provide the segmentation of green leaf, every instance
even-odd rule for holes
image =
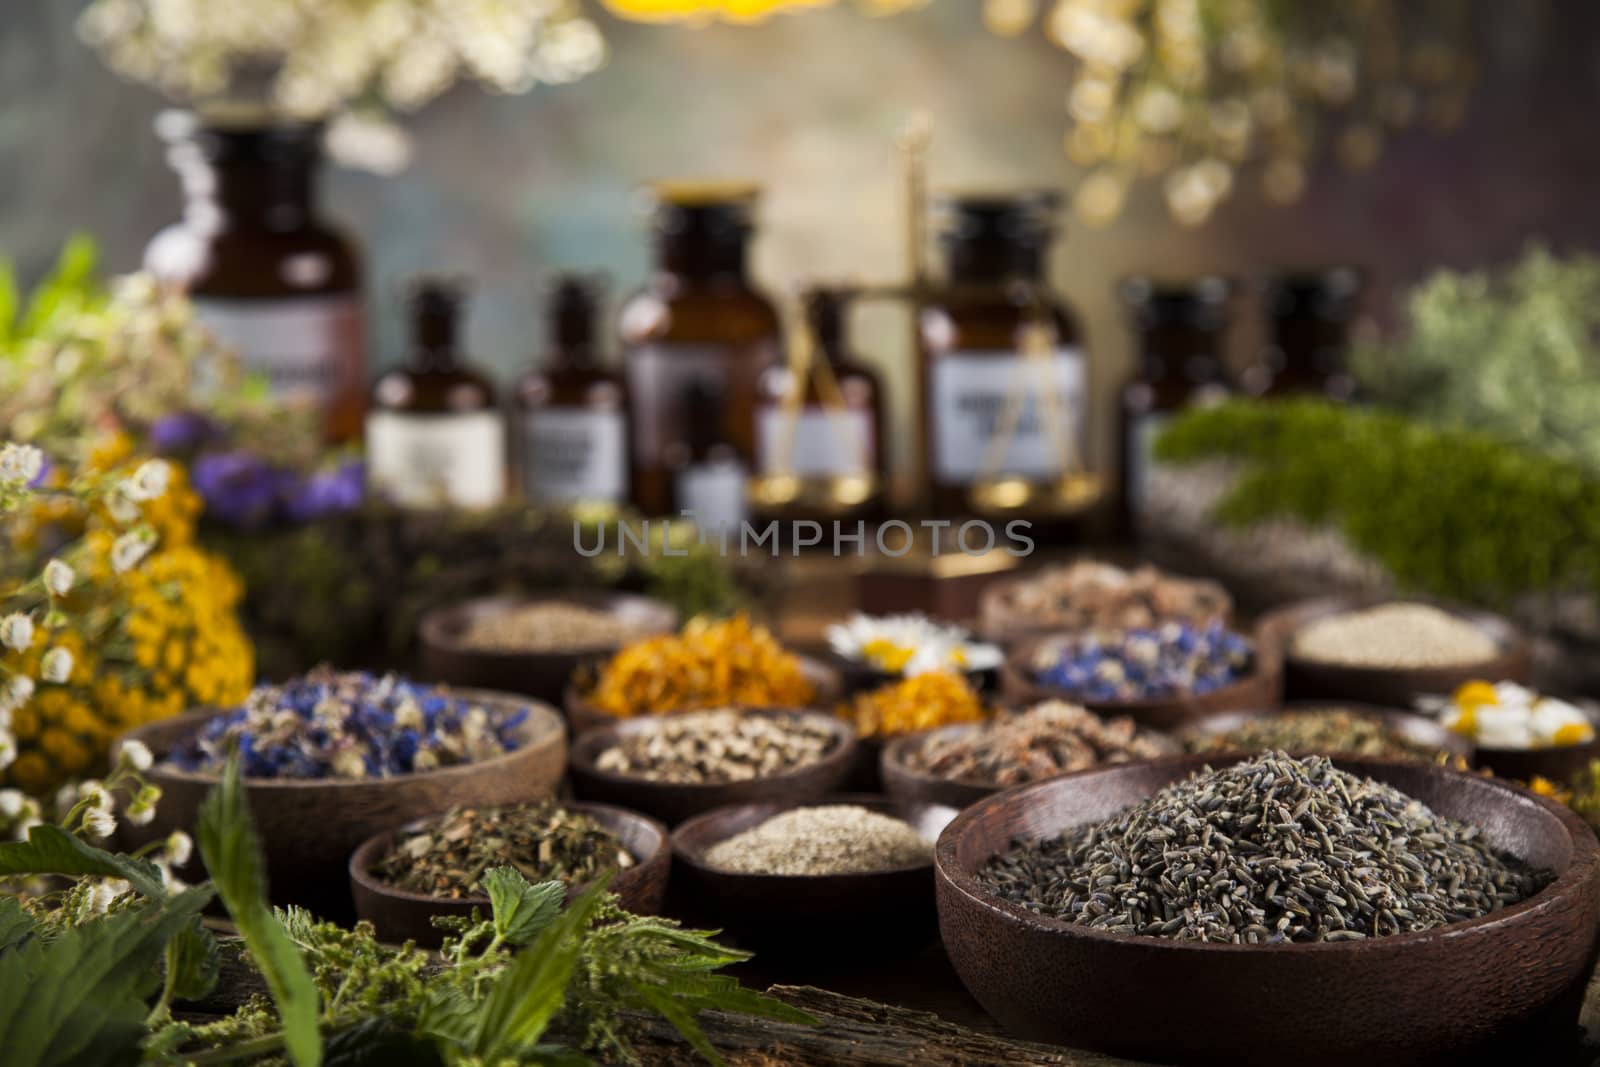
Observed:
[[[491,901],[495,932],[503,941],[515,945],[525,945],[545,929],[560,914],[566,891],[563,883],[553,881],[533,884],[517,868],[506,866],[490,869],[481,879]]]
[[[17,317],[21,299],[13,264],[8,261],[0,262],[0,357],[4,356],[4,349],[9,346],[16,330]]]
[[[175,898],[121,911],[64,930],[53,939],[35,938],[0,959],[0,1045],[7,1067],[122,1067],[140,1062],[140,1042],[145,1036],[146,998],[154,988],[155,962],[170,939],[194,920],[212,895],[209,889],[192,889]]]
[[[80,233],[69,239],[52,271],[34,291],[17,330],[17,336],[27,338],[36,336],[58,319],[73,314],[99,299],[99,293],[94,278],[98,257],[97,248],[92,238]]]
[[[382,1018],[369,1018],[330,1037],[324,1047],[324,1067],[444,1067],[444,1062],[435,1046],[397,1027],[392,1021]]]
[[[526,1056],[537,1046],[550,1021],[562,1005],[580,953],[589,919],[603,898],[609,877],[604,877],[580,896],[498,975],[481,1008],[472,1053],[489,1063]]]
[[[220,970],[220,951],[215,937],[197,920],[182,929],[174,936],[167,959],[168,966],[173,967],[172,991],[176,1000],[197,1000],[206,996],[215,988]]]
[[[0,843],[0,875],[37,875],[96,876],[127,880],[141,895],[155,899],[162,899],[167,894],[159,869],[150,861],[112,853],[94,847],[54,825],[42,824],[31,828],[28,841]]]
[[[462,1049],[469,1047],[474,1039],[477,1023],[477,1006],[459,988],[443,987],[430,991],[422,1007],[415,1029],[416,1033]]]
[[[274,998],[282,1024],[286,1049],[295,1067],[316,1067],[320,1063],[321,1045],[318,1027],[319,1004],[317,988],[294,943],[267,904],[267,880],[259,843],[250,818],[236,755],[228,761],[220,782],[202,804],[197,835],[200,852],[213,882]]]
[[[14,896],[0,896],[0,953],[19,945],[31,935],[35,925],[33,918],[22,907],[20,903]]]

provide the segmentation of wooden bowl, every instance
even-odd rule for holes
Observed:
[[[1474,750],[1470,740],[1440,724],[1436,719],[1420,713],[1351,703],[1302,702],[1288,704],[1276,710],[1247,710],[1220,712],[1195,721],[1179,730],[1175,738],[1186,748],[1191,741],[1227,733],[1255,720],[1337,708],[1381,720],[1386,727],[1414,743],[1471,761]],[[1247,756],[1255,753],[1232,749],[1232,755]],[[1204,753],[1214,759],[1228,750]],[[1311,753],[1295,752],[1298,756]]]
[[[450,692],[456,697],[506,709],[528,707],[529,715],[521,727],[522,745],[514,751],[490,759],[410,775],[364,780],[245,779],[245,793],[264,851],[275,903],[299,904],[329,919],[343,919],[352,914],[346,865],[351,851],[372,835],[456,806],[508,804],[552,797],[564,770],[567,745],[561,717],[548,705],[505,694],[459,688]],[[153,822],[141,827],[122,821],[120,841],[129,848],[165,838],[174,829],[194,834],[201,803],[218,781],[218,775],[183,771],[164,764],[164,757],[222,711],[204,709],[141,726],[123,735],[111,752],[113,763],[121,744],[136,739],[147,745],[158,761],[144,776],[163,791]],[[201,866],[197,858],[187,872],[194,879]]]
[[[423,676],[433,682],[522,694],[558,705],[574,671],[585,661],[617,652],[622,642],[550,652],[506,652],[477,649],[465,645],[462,640],[469,627],[482,618],[503,615],[532,605],[550,603],[572,604],[603,611],[627,620],[638,628],[637,638],[672,632],[678,623],[678,611],[662,601],[635,595],[593,590],[574,590],[533,596],[510,596],[475,599],[435,609],[425,614],[419,627]]]
[[[1083,700],[1067,689],[1038,683],[1032,666],[1036,652],[1043,646],[1071,635],[1055,634],[1023,641],[1007,658],[1001,672],[1002,697],[1009,706],[1026,707],[1046,700],[1063,700],[1080,705],[1103,716],[1129,715],[1139,726],[1169,732],[1218,711],[1277,707],[1281,701],[1282,678],[1278,647],[1269,635],[1258,634],[1254,641],[1255,650],[1249,673],[1236,681],[1206,693],[1146,699],[1105,702]]]
[[[1542,777],[1560,785],[1568,784],[1594,760],[1600,759],[1600,734],[1589,741],[1574,745],[1529,749],[1513,749],[1476,747],[1473,757],[1473,766],[1488,769],[1501,778],[1530,783],[1535,777]]]
[[[932,843],[955,813],[952,809],[926,805],[903,806],[882,796],[841,794],[803,803],[733,805],[704,813],[681,824],[672,834],[676,888],[712,921],[724,928],[744,947],[788,957],[827,958],[837,961],[920,949],[935,937],[932,862],[877,872],[824,875],[780,875],[733,873],[710,866],[702,858],[707,849],[788,809],[819,804],[853,804],[906,820]]]
[[[937,804],[961,810],[982,799],[1008,788],[977,780],[943,778],[912,767],[909,762],[911,754],[933,739],[953,738],[978,728],[982,723],[962,723],[901,736],[889,742],[882,751],[881,774],[885,793],[903,803]],[[1164,755],[1177,755],[1183,750],[1176,740],[1157,731],[1142,730],[1145,735],[1162,747]]]
[[[438,948],[446,933],[432,925],[431,918],[437,915],[469,917],[475,907],[481,916],[488,917],[491,911],[487,895],[447,899],[401,890],[380,880],[372,871],[393,847],[398,831],[391,830],[369,837],[348,859],[347,872],[358,918],[372,922],[380,940],[394,945],[410,940],[423,947]],[[564,806],[569,810],[587,814],[615,834],[636,863],[617,872],[609,886],[623,908],[637,914],[659,914],[665,897],[671,866],[671,855],[666,827],[652,818],[621,808],[603,804],[575,803]],[[588,883],[568,888],[568,900],[581,893]],[[402,829],[417,825],[419,820]]]
[[[1471,680],[1529,682],[1532,668],[1531,648],[1527,639],[1515,626],[1498,616],[1421,598],[1385,596],[1338,596],[1302,602],[1264,616],[1258,631],[1271,632],[1283,653],[1285,697],[1292,700],[1351,701],[1387,707],[1409,707],[1421,695],[1453,692],[1459,685]],[[1309,623],[1331,616],[1394,602],[1423,603],[1442,609],[1478,627],[1495,641],[1498,651],[1494,657],[1480,663],[1456,667],[1387,669],[1339,665],[1308,660],[1294,655],[1294,636]]]
[[[1527,901],[1480,918],[1428,931],[1355,942],[1254,946],[1187,943],[1089,929],[1039,915],[1000,899],[980,886],[975,872],[1016,838],[1035,839],[1109,817],[1206,763],[1198,756],[1090,770],[995,795],[965,810],[941,836],[936,855],[940,928],[954,968],[984,1008],[1014,1034],[1152,1062],[1248,1065],[1416,1065],[1476,1062],[1486,1046],[1504,1040],[1513,1054],[1498,1062],[1553,1063],[1536,1050],[1541,1041],[1570,1041],[1600,935],[1600,844],[1582,820],[1564,807],[1505,783],[1432,765],[1394,761],[1336,761],[1342,769],[1392,784],[1442,814],[1480,826],[1489,842],[1558,875],[1555,882]]]
[[[579,679],[575,677],[564,689],[563,704],[568,722],[575,737],[589,730],[647,716],[621,717],[604,712],[588,701],[581,692]],[[841,684],[838,673],[820,661],[806,656],[797,656],[804,674],[812,683],[814,690],[812,706],[827,709],[840,700]],[[603,666],[603,659],[593,659],[584,665],[592,671]]]
[[[622,720],[584,732],[570,747],[569,774],[574,794],[581,799],[613,803],[649,814],[673,825],[700,813],[733,804],[800,802],[835,790],[850,770],[855,759],[856,736],[850,724],[823,711],[764,709],[746,713],[778,718],[807,720],[825,728],[835,737],[831,748],[816,762],[777,775],[743,781],[709,784],[661,782],[599,769],[595,765],[600,755],[624,738],[648,735],[659,729],[667,716],[648,716]]]

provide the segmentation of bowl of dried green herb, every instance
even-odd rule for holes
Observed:
[[[616,872],[609,887],[626,910],[642,915],[660,912],[671,866],[666,827],[638,813],[609,805],[544,801],[499,807],[459,808],[415,821],[398,830],[376,835],[362,844],[349,858],[348,872],[358,918],[372,922],[380,940],[396,943],[410,940],[427,947],[437,947],[447,932],[433,923],[435,916],[488,915],[490,902],[482,877],[496,867],[513,866],[532,882],[562,881],[573,897],[603,873]]]
[[[981,1005],[1011,1033],[1143,1061],[1229,1064],[1408,1065],[1476,1062],[1555,1063],[1577,1029],[1578,1013],[1600,941],[1600,842],[1578,816],[1559,804],[1507,783],[1428,763],[1265,753],[1235,763],[1201,755],[1087,770],[979,800],[949,825],[935,849],[940,932],[956,971]]]

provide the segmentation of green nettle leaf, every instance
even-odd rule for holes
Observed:
[[[401,1029],[388,1019],[370,1018],[330,1037],[324,1047],[324,1067],[444,1067],[444,1062],[433,1044]]]
[[[609,877],[604,877],[578,898],[498,975],[480,1010],[471,1053],[487,1063],[515,1060],[532,1054],[554,1015],[561,1007],[581,952],[589,919],[602,900]]]
[[[31,828],[28,841],[0,843],[0,875],[33,875],[98,876],[125,880],[144,896],[159,900],[165,896],[165,887],[159,869],[150,861],[112,853],[93,847],[56,826],[43,824]]]
[[[35,925],[33,918],[23,909],[20,903],[14,896],[0,896],[0,953],[19,945],[31,935]]]
[[[173,969],[172,988],[173,996],[179,1000],[196,1000],[206,996],[215,988],[220,970],[220,951],[215,937],[197,920],[179,931],[174,937],[167,962]]]
[[[267,880],[260,848],[249,814],[236,755],[227,763],[220,782],[202,805],[197,835],[200,852],[214,884],[272,994],[282,1022],[285,1049],[296,1067],[317,1067],[322,1056],[318,1025],[319,1009],[318,990],[295,945],[267,904]]]
[[[170,939],[194,922],[213,893],[201,887],[171,899],[113,913],[64,930],[51,939],[34,938],[0,958],[0,1045],[7,1067],[122,1067],[140,1062],[140,1042],[146,1035],[147,998],[155,987],[155,963]]]
[[[421,1009],[415,1030],[418,1035],[429,1037],[439,1042],[464,1049],[472,1043],[477,1023],[477,1005],[460,990],[449,986],[431,990]]]
[[[525,945],[544,930],[560,914],[566,891],[562,883],[553,881],[533,884],[516,868],[507,866],[490,869],[481,879],[491,901],[495,932],[502,940],[513,945]]]

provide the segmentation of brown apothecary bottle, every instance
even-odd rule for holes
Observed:
[[[371,492],[403,507],[430,508],[443,507],[486,508],[502,503],[506,489],[506,428],[490,379],[466,364],[459,346],[459,326],[465,298],[464,284],[456,279],[429,277],[413,281],[409,295],[412,347],[406,362],[376,379],[366,420],[367,473]]]
[[[630,427],[634,460],[632,497],[646,515],[676,514],[684,508],[676,491],[675,471],[690,462],[690,429],[697,417],[712,424],[694,429],[705,447],[726,446],[717,450],[743,466],[746,478],[754,465],[756,400],[762,374],[781,359],[781,324],[773,304],[755,288],[746,271],[757,192],[753,186],[667,184],[656,186],[655,272],[645,287],[626,302],[619,316],[628,391],[631,403]],[[703,399],[708,393],[719,398],[714,409]]]
[[[985,483],[1009,482],[1017,486],[1044,487],[1087,467],[1089,373],[1077,323],[1069,307],[1047,282],[1047,263],[1058,199],[1052,192],[960,195],[949,199],[950,223],[942,236],[947,258],[947,280],[922,307],[919,326],[924,382],[922,431],[928,507],[937,517],[973,514],[977,494]]]
[[[1364,277],[1360,270],[1345,265],[1316,270],[1288,270],[1277,273],[1266,283],[1263,300],[1267,339],[1260,360],[1245,373],[1246,389],[1257,395],[1319,394],[1331,400],[1348,401],[1356,396],[1357,384],[1347,365],[1350,326],[1358,312]]]
[[[540,366],[525,372],[514,388],[513,438],[519,479],[529,500],[543,506],[620,505],[627,500],[629,475],[627,391],[620,377],[602,365],[599,317],[605,283],[597,276],[568,274],[557,277],[551,287],[547,308],[549,354]]]
[[[1192,405],[1215,403],[1235,390],[1225,363],[1225,340],[1234,285],[1228,278],[1205,276],[1185,281],[1157,281],[1143,277],[1127,278],[1119,287],[1136,339],[1137,371],[1120,392],[1119,413],[1121,469],[1120,515],[1124,532],[1136,533],[1144,504],[1154,439],[1174,414]]]
[[[757,470],[780,491],[780,482],[793,481],[788,500],[759,507],[762,513],[795,517],[879,517],[887,487],[883,391],[879,375],[853,352],[847,326],[852,293],[842,288],[814,287],[803,293],[801,305],[812,350],[805,380],[801,382],[788,364],[771,368],[764,377],[756,415]]]
[[[257,111],[237,111],[205,116],[188,140],[174,145],[172,153],[187,195],[184,220],[158,234],[147,250],[146,265],[160,280],[185,287],[202,322],[238,351],[246,368],[267,378],[277,395],[319,408],[327,441],[340,444],[361,434],[367,380],[361,259],[354,242],[321,217],[316,198],[316,180],[322,160],[320,124],[277,122]]]

